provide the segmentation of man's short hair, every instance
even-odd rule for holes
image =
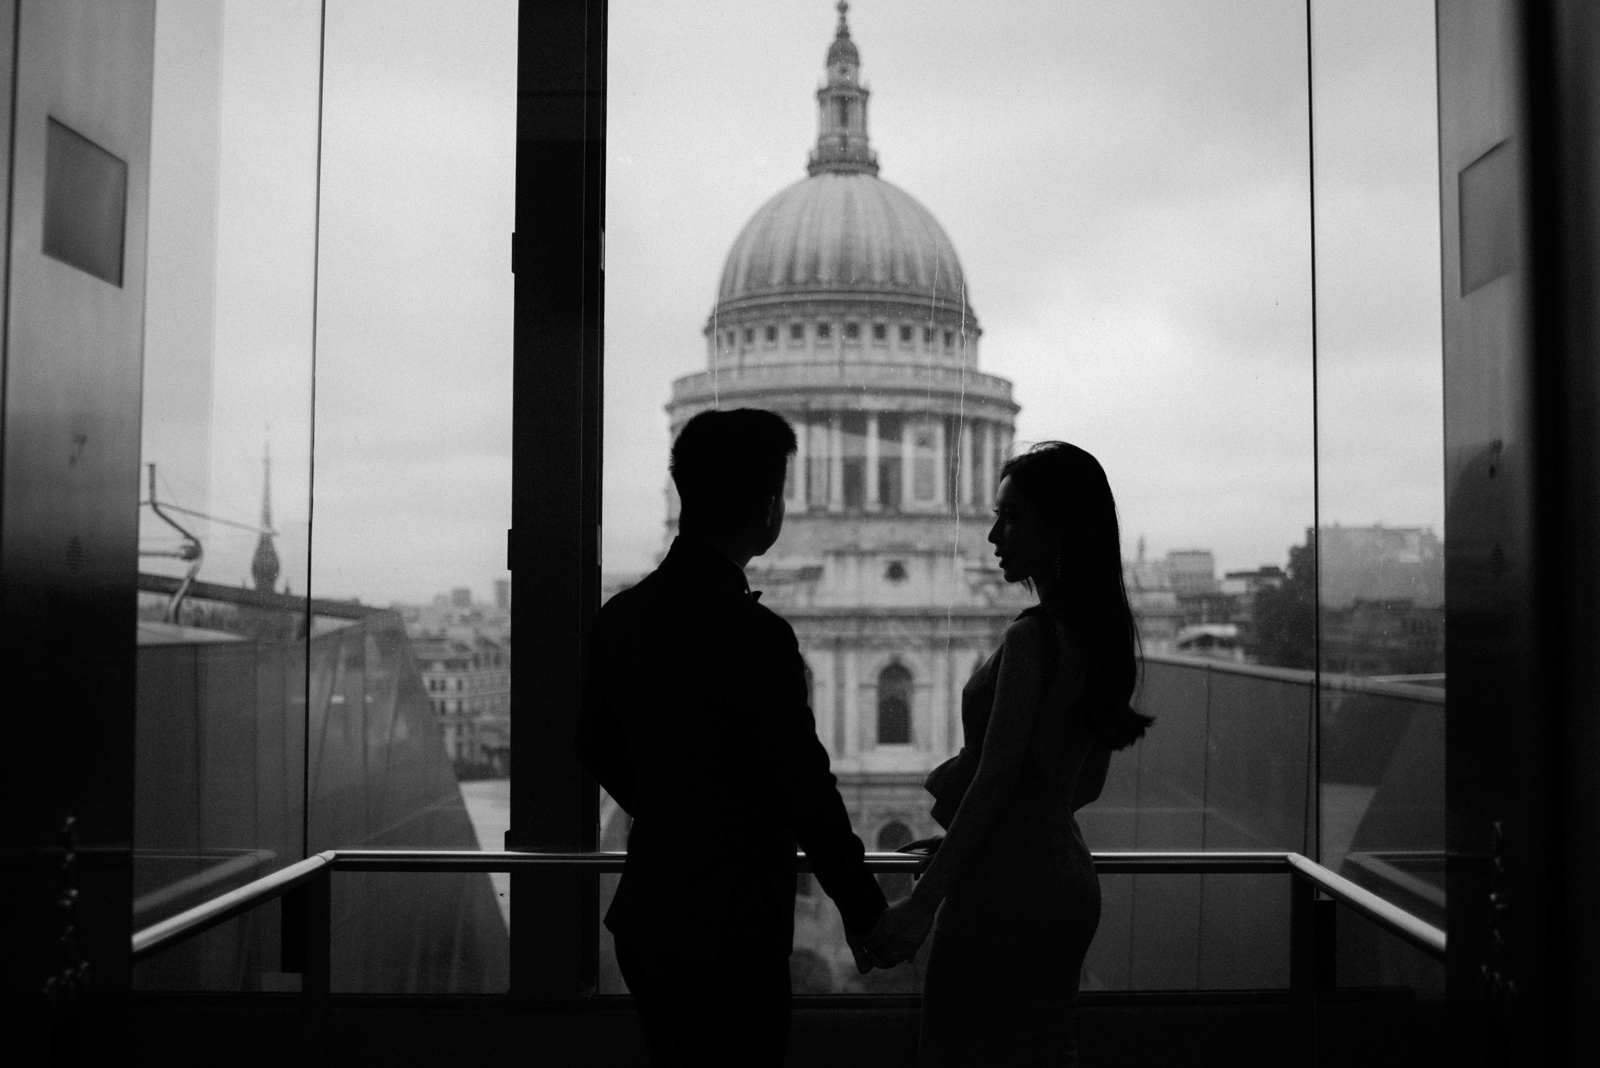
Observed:
[[[670,470],[685,512],[692,522],[718,526],[735,525],[766,507],[773,496],[782,493],[789,456],[797,451],[797,438],[789,423],[781,415],[761,409],[744,408],[729,410],[707,410],[691,418],[679,434],[671,449]]]

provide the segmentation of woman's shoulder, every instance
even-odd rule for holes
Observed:
[[[1055,618],[1044,605],[1036,604],[1024,610],[1013,619],[1007,628],[1007,636],[1044,634],[1052,632],[1056,625]]]
[[[1008,626],[1006,636],[1008,640],[1015,637],[1025,640],[1036,641],[1047,639],[1059,643],[1063,639],[1076,645],[1076,638],[1066,620],[1042,605],[1035,605],[1021,612]]]
[[[1081,669],[1086,659],[1086,652],[1082,640],[1068,623],[1042,605],[1035,605],[1017,616],[1008,626],[1004,639],[1006,647],[1024,645],[1049,663],[1067,666],[1071,670]]]

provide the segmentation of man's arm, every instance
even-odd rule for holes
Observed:
[[[875,878],[865,869],[863,844],[855,834],[832,773],[828,753],[817,738],[814,718],[806,700],[804,666],[792,630],[780,618],[766,617],[742,655],[738,683],[744,691],[739,702],[741,722],[748,724],[756,768],[787,826],[811,862],[821,886],[839,908],[851,941],[859,943],[870,931],[887,904]]]
[[[590,656],[576,741],[577,758],[595,777],[611,797],[630,815],[637,815],[634,771],[627,750],[626,739],[615,710],[605,696],[600,665],[605,652],[603,628],[597,619],[589,647]]]

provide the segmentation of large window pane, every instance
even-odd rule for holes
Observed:
[[[1445,745],[1443,405],[1440,325],[1438,184],[1432,4],[1366,3],[1319,8],[1316,20],[1320,343],[1319,362],[1319,523],[1300,544],[1302,557],[1314,549],[1321,679],[1319,755],[1322,863],[1438,925],[1444,926]],[[1384,942],[1386,961],[1396,948]]]
[[[1431,190],[1432,31],[1425,4],[1344,10],[1345,31],[1317,35],[1319,82],[1344,118],[1319,136],[1321,199],[1322,252],[1322,377],[1313,366],[1305,4],[1194,6],[1157,3],[1008,5],[1003,16],[955,3],[851,10],[850,32],[871,97],[838,90],[820,64],[836,32],[831,13],[715,5],[693,19],[638,3],[611,8],[607,243],[605,565],[608,593],[653,568],[676,529],[665,447],[690,415],[712,406],[762,405],[789,417],[800,439],[783,539],[748,574],[799,635],[818,729],[863,842],[934,833],[921,778],[962,744],[959,689],[1028,597],[1001,582],[984,538],[998,464],[1032,440],[1065,438],[1099,455],[1118,495],[1128,582],[1145,650],[1140,705],[1158,718],[1147,740],[1115,758],[1103,798],[1079,816],[1093,849],[1327,851],[1339,783],[1326,778],[1340,758],[1329,727],[1341,715],[1385,721],[1363,737],[1380,746],[1396,717],[1360,701],[1432,699],[1391,683],[1318,682],[1319,674],[1426,674],[1333,667],[1316,567],[1315,385],[1322,387],[1322,520],[1351,528],[1437,528],[1436,482],[1390,477],[1393,465],[1438,471],[1436,344],[1416,333],[1416,309],[1436,299],[1436,214],[1406,194],[1419,159]],[[1277,984],[1287,958],[1220,937],[1251,916],[1287,916],[1283,879],[1108,878],[1108,906],[1086,984],[1104,989]],[[794,971],[797,990],[914,990],[915,970],[856,978],[833,910],[802,877]],[[1362,339],[1367,291],[1401,305],[1400,335]],[[628,818],[606,799],[602,844],[623,848]],[[1398,419],[1393,406],[1421,413],[1402,430],[1378,427],[1360,452],[1361,426]],[[1383,389],[1391,356],[1403,393],[1363,407],[1356,399]],[[1351,227],[1390,231],[1358,261]],[[712,68],[679,61],[689,49],[719,57]]]
[[[516,12],[509,0],[478,4],[315,2],[159,5],[145,411],[146,484],[142,544],[137,927],[314,852],[329,848],[503,848],[509,770],[510,604],[503,556],[509,508],[511,278],[505,250],[512,219]],[[506,986],[507,880],[377,875],[333,882],[337,989],[475,992]],[[284,989],[299,981],[279,968],[277,906],[270,906],[140,966],[145,986]]]
[[[140,538],[134,924],[139,928],[303,857],[308,527],[311,510],[311,419],[316,211],[318,12],[314,5],[162,4],[158,7],[153,109]],[[259,912],[138,968],[140,985],[253,989],[276,982],[276,913]]]
[[[510,503],[512,278],[505,253],[513,216],[516,9],[508,0],[464,4],[445,0],[330,0],[327,5],[317,351],[316,488],[311,584],[318,596],[375,606],[353,627],[325,635],[326,658],[313,657],[312,721],[326,724],[311,740],[311,847],[503,849],[510,752],[510,608],[504,550]],[[510,891],[505,877],[421,877],[405,873],[335,881],[335,908],[355,942],[338,959],[361,963],[349,989],[503,990]],[[380,919],[392,902],[439,938],[440,957],[399,977],[376,965],[397,953],[393,932],[416,924]]]

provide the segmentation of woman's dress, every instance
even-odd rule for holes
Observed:
[[[1104,776],[1104,751],[1078,709],[1085,674],[1080,649],[1045,612],[1035,608],[1033,640],[1057,642],[1055,663],[1045,648],[1047,683],[1030,731],[1013,725],[1005,738],[988,737],[1004,646],[979,668],[963,691],[962,720],[969,751],[999,744],[1026,747],[1019,770],[997,788],[1007,796],[975,799],[974,792],[997,787],[979,772],[963,798],[950,836],[976,799],[996,804],[980,845],[941,880],[946,883],[925,966],[918,1065],[923,1068],[1023,1065],[1076,1065],[1075,1006],[1083,962],[1098,923],[1102,899],[1093,861],[1073,815],[1073,798],[1081,794],[1080,777]],[[1027,635],[1012,627],[1006,645]],[[1099,781],[1087,784],[1091,800]]]

